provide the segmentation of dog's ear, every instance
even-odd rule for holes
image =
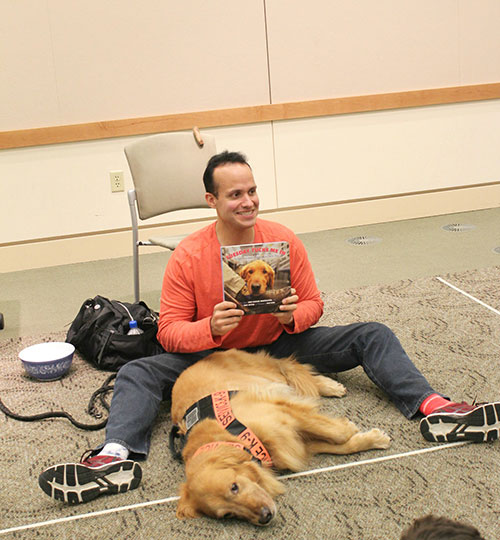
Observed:
[[[247,265],[240,267],[238,271],[240,276],[242,279],[246,279],[247,274],[248,272]]]
[[[259,484],[273,497],[278,495],[284,493],[285,490],[283,485],[274,475],[271,471],[262,467],[261,469],[260,480]]]
[[[187,484],[182,484],[180,488],[180,497],[177,508],[176,514],[177,518],[181,519],[192,518],[197,518],[201,516],[201,514],[196,508],[187,488]]]
[[[250,477],[257,483],[272,497],[274,497],[285,492],[284,486],[275,476],[273,472],[265,466],[259,465],[252,461],[248,461],[245,465],[251,476]]]
[[[274,286],[274,281],[275,273],[272,267],[269,267],[268,276],[268,287],[272,289]]]

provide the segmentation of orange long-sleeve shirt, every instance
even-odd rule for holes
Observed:
[[[299,238],[289,229],[282,225],[258,218],[255,225],[254,243],[289,241],[291,286],[296,289],[299,300],[294,316],[293,330],[283,325],[271,314],[245,315],[237,327],[223,336],[212,336],[210,322],[214,306],[223,300],[223,284],[219,242],[216,235],[214,223],[190,235],[180,243],[169,259],[163,279],[158,335],[158,340],[167,352],[191,353],[214,348],[243,348],[268,344],[276,340],[283,331],[298,333],[305,330],[317,322],[323,313],[323,304],[305,248]]]

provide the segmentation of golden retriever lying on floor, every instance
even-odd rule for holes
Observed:
[[[388,448],[390,441],[389,437],[377,428],[361,434],[355,425],[346,418],[330,418],[317,412],[319,395],[341,397],[346,393],[343,385],[327,377],[315,373],[310,366],[300,364],[292,358],[276,359],[264,353],[251,354],[240,350],[233,349],[214,353],[185,370],[175,383],[172,394],[172,421],[187,438],[182,454],[186,469],[186,481],[181,487],[177,513],[178,518],[198,517],[203,514],[217,518],[238,517],[259,525],[268,525],[277,512],[273,498],[285,490],[270,469],[298,471],[305,467],[310,456],[319,453],[346,454],[377,448]]]

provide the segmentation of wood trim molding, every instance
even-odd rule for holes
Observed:
[[[106,121],[0,132],[0,149],[18,148],[43,145],[167,132],[191,129],[195,126],[202,128],[246,124],[374,111],[496,99],[500,99],[500,83],[484,84],[420,90],[295,102],[262,105],[157,116]]]

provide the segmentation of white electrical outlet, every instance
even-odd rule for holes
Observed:
[[[124,175],[123,171],[110,171],[109,176],[110,174],[111,190],[113,192],[123,192],[124,190]]]

